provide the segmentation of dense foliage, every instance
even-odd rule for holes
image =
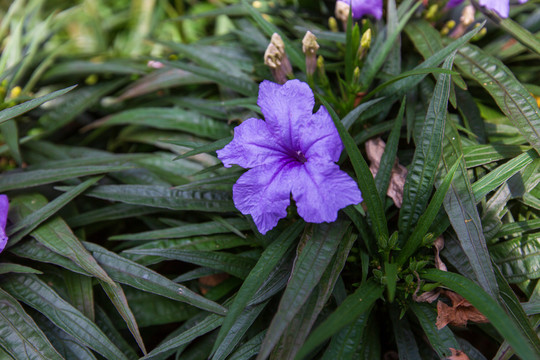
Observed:
[[[461,17],[467,2],[449,10],[443,1],[387,0],[382,19],[334,19],[335,1],[198,1],[17,0],[1,2],[0,192],[9,198],[6,247],[0,254],[0,359],[9,359],[382,359],[485,359],[540,359],[540,281],[540,11],[539,0],[513,5],[506,19],[474,2],[475,17]],[[261,235],[250,216],[241,215],[232,201],[232,187],[245,170],[237,166],[225,168],[215,154],[232,140],[234,127],[248,118],[263,118],[256,99],[262,80],[281,81],[284,76],[307,82],[315,94],[315,112],[322,104],[328,111],[345,147],[337,164],[358,183],[364,202],[341,209],[335,223],[306,223],[293,203],[275,228]],[[285,47],[276,68],[265,66],[264,55],[274,33],[279,34]],[[302,53],[302,40],[308,30],[315,35],[320,48]],[[293,71],[281,68],[287,56]]]

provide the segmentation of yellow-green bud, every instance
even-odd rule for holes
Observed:
[[[426,13],[425,18],[429,20],[433,20],[437,14],[439,9],[437,8],[439,8],[438,4],[433,4],[433,5],[429,7]]]
[[[91,74],[85,79],[85,83],[88,85],[95,85],[98,81],[98,76],[95,74]]]
[[[18,97],[21,93],[22,90],[20,86],[15,86],[10,92],[10,99],[14,99]]]
[[[353,83],[355,84],[359,83],[360,79],[360,68],[358,66],[354,68],[353,75]]]
[[[337,32],[339,31],[337,21],[335,17],[330,17],[328,20],[329,29],[333,32]]]
[[[361,38],[361,47],[364,49],[369,49],[371,42],[372,32],[371,34],[371,30],[369,27],[363,34]]]
[[[324,86],[328,85],[329,82],[326,73],[325,68],[324,59],[322,56],[318,56],[317,61],[317,68],[319,79],[322,85]]]

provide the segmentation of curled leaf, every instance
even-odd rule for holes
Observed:
[[[441,235],[434,241],[435,253],[435,264],[436,268],[443,271],[447,271],[447,268],[443,261],[441,260],[440,256],[440,252],[444,247],[444,239]]]
[[[437,310],[438,314],[436,324],[437,328],[441,329],[449,324],[462,327],[466,326],[468,321],[480,323],[488,322],[487,318],[479,311],[460,295],[452,291],[444,291],[445,296],[451,300],[453,306],[449,306],[440,300],[437,304]]]

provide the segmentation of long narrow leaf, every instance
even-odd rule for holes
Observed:
[[[365,160],[361,154],[352,137],[339,119],[337,115],[325,99],[319,98],[330,114],[335,125],[342,140],[346,151],[350,158],[356,175],[358,184],[365,202],[372,221],[375,235],[377,239],[381,237],[388,238],[388,230],[384,211],[381,199],[378,193],[373,176]]]
[[[416,223],[423,212],[428,202],[431,193],[435,178],[436,171],[441,158],[442,148],[442,144],[447,114],[447,106],[450,90],[451,77],[446,74],[440,74],[422,128],[422,132],[417,142],[417,145],[412,162],[409,169],[403,192],[403,202],[399,217],[400,240],[403,242],[409,237],[411,230]],[[452,66],[454,56],[450,56],[444,63],[443,68],[450,69]]]
[[[251,300],[275,267],[277,266],[282,258],[287,252],[302,229],[304,224],[301,220],[289,227],[269,245],[261,255],[258,261],[240,288],[234,300],[229,309],[214,345],[214,351],[218,348],[225,337],[232,327],[238,317]]]
[[[46,102],[56,98],[70,91],[76,87],[75,85],[59,90],[43,96],[25,102],[7,109],[0,111],[0,124],[6,121],[14,118],[35,108]]]
[[[64,359],[54,348],[40,328],[36,325],[32,318],[27,314],[17,300],[1,289],[0,290],[0,347],[6,350],[9,355],[18,360],[28,359],[59,360]]]
[[[13,296],[39,311],[52,321],[56,325],[86,345],[104,356],[108,359],[118,359],[122,360],[127,359],[121,352],[96,325],[75,308],[59,296],[53,289],[33,275],[18,275],[11,276],[2,282],[2,287]]]
[[[372,281],[368,281],[359,287],[353,294],[349,295],[341,305],[323,322],[311,333],[304,345],[298,353],[295,359],[299,360],[304,358],[314,349],[320,344],[344,327],[352,323],[361,315],[369,311],[372,307],[375,301],[382,295],[384,288]]]
[[[306,241],[299,255],[296,259],[294,269],[285,291],[280,301],[280,304],[267,332],[265,339],[258,355],[258,359],[266,359],[296,314],[308,299],[313,290],[319,282],[344,236],[349,224],[339,221],[331,224],[314,225],[312,232],[305,232],[303,241]]]

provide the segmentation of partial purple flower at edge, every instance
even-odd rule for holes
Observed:
[[[7,196],[2,194],[0,194],[0,253],[2,252],[5,247],[7,243],[8,238],[5,232],[5,228],[7,223],[7,218],[9,207],[9,201]]]
[[[345,3],[351,7],[352,11],[352,17],[355,19],[359,19],[367,15],[370,15],[379,20],[381,19],[383,12],[383,0],[337,0]]]
[[[509,17],[509,13],[510,1],[508,0],[479,0],[478,2],[480,6],[482,6],[497,13],[500,17],[505,18]],[[465,0],[450,0],[447,4],[447,8],[451,8],[461,4]],[[529,0],[518,0],[521,5]]]
[[[286,217],[291,194],[296,202],[298,213],[305,221],[316,223],[336,221],[338,210],[352,204],[359,204],[362,200],[361,194],[355,181],[335,164],[338,160],[343,147],[342,142],[330,116],[323,106],[313,115],[314,97],[308,84],[296,80],[289,80],[283,86],[266,80],[260,84],[258,102],[266,121],[254,118],[250,118],[235,128],[233,141],[216,153],[226,168],[234,164],[250,169],[240,177],[233,187],[233,200],[238,210],[245,214],[251,215],[259,231],[264,234],[277,225],[279,219]]]

